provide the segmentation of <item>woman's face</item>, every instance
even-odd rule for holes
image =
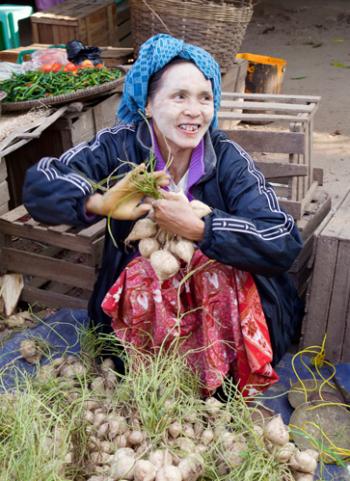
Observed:
[[[211,124],[214,114],[213,94],[211,81],[206,79],[200,70],[193,63],[182,63],[173,65],[166,70],[161,78],[160,85],[153,96],[148,102],[147,109],[150,113],[157,138],[161,148],[165,144],[173,154],[177,153],[182,150],[191,150],[197,146]]]

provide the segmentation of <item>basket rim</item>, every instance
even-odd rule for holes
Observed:
[[[1,105],[3,112],[19,111],[24,110],[29,110],[36,107],[56,105],[67,103],[72,101],[83,100],[108,92],[116,88],[125,81],[125,73],[120,78],[101,84],[101,85],[89,87],[85,89],[80,89],[74,92],[68,94],[46,97],[39,99],[17,102],[2,102]]]
[[[134,11],[146,11],[151,15],[171,14],[176,17],[183,17],[194,18],[204,23],[209,20],[215,22],[222,22],[226,24],[230,24],[250,22],[253,12],[253,4],[251,3],[239,6],[232,2],[226,2],[218,4],[211,2],[205,5],[197,0],[184,0],[180,2],[177,0],[152,0],[149,5],[140,0],[130,0],[130,6]]]

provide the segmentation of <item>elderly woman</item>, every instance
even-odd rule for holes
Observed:
[[[220,69],[214,59],[202,49],[164,34],[150,38],[141,48],[139,57],[126,76],[123,95],[118,114],[121,123],[114,128],[102,130],[91,142],[81,144],[62,155],[59,159],[45,158],[28,171],[24,188],[24,203],[33,217],[44,223],[81,225],[96,222],[96,216],[110,216],[113,236],[106,232],[104,253],[100,272],[89,306],[89,315],[94,323],[103,325],[105,330],[112,328],[120,338],[144,348],[146,337],[150,346],[157,347],[168,337],[183,336],[182,348],[189,351],[189,364],[199,372],[206,388],[211,392],[219,387],[224,376],[232,375],[242,390],[250,384],[259,389],[278,380],[272,367],[281,357],[297,334],[301,315],[300,303],[286,273],[301,248],[301,241],[292,217],[281,210],[275,194],[246,152],[217,129],[217,116],[220,100]],[[194,241],[197,247],[190,266],[164,282],[159,281],[148,260],[123,244],[136,219],[151,213],[158,226],[167,232]],[[134,191],[130,179],[130,163],[141,164],[150,157],[150,151],[156,158],[155,180],[161,191],[161,200],[149,199]],[[174,194],[174,190],[182,190],[189,199],[199,199],[212,209],[202,220],[197,217],[186,200]],[[106,192],[94,191],[90,180],[98,182],[116,172],[126,176]]]

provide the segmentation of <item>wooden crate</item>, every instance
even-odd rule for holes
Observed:
[[[255,161],[256,166],[260,169],[268,181],[274,186],[281,206],[295,218],[304,241],[304,247],[289,271],[300,296],[304,296],[309,282],[312,270],[312,258],[314,251],[315,231],[331,209],[331,200],[329,195],[322,187],[322,169],[313,169],[314,181],[307,194],[302,201],[292,201],[292,185],[291,180],[297,177],[306,177],[308,170],[306,165],[290,163],[290,158],[297,155],[302,155],[305,151],[305,132],[293,132],[289,131],[240,129],[236,128],[226,131],[227,135],[255,157],[265,159]],[[279,161],[269,161],[270,154],[276,155]]]
[[[287,162],[307,167],[306,175],[296,175],[290,178],[289,183],[291,190],[286,200],[301,202],[306,195],[312,196],[312,192],[308,194],[309,188],[316,189],[316,184],[312,185],[314,181],[313,171],[311,166],[312,158],[313,119],[318,107],[320,97],[312,96],[268,94],[253,94],[229,92],[223,92],[221,106],[219,114],[219,126],[225,125],[225,130],[229,129],[228,124],[232,122],[231,128],[235,129],[237,121],[242,122],[267,123],[278,122],[284,131],[300,133],[303,145],[299,145],[299,152],[292,151]],[[303,214],[300,207],[298,218]],[[295,205],[293,216],[297,207]]]
[[[43,157],[58,157],[72,147],[82,142],[91,140],[99,130],[115,125],[115,113],[117,105],[120,100],[120,94],[116,93],[105,98],[99,99],[89,104],[75,103],[69,105],[65,111],[64,116],[57,119],[48,127],[44,130],[40,130],[40,136],[35,136],[35,130],[33,133],[33,138],[29,138],[28,133],[23,141],[24,145],[20,145],[15,151],[5,155],[8,175],[8,184],[10,195],[10,208],[14,208],[18,206],[22,203],[22,189],[25,175],[28,168],[36,163]]]
[[[330,196],[322,187],[318,187],[315,191],[311,200],[307,206],[301,219],[297,221],[297,225],[303,239],[304,243],[303,249],[293,264],[289,271],[295,286],[297,289],[300,297],[304,297],[311,280],[316,242],[316,232],[322,222],[330,211],[331,207],[331,200]]]
[[[48,10],[42,12],[38,12],[31,16],[32,31],[33,43],[56,44],[66,44],[68,41],[76,39],[90,46],[118,46],[117,29],[117,18],[116,5],[114,0],[67,0],[62,3]]]
[[[120,47],[129,47],[129,48],[133,47],[133,43],[131,27],[131,21],[129,4],[127,0],[125,0],[117,4],[117,41],[116,45]]]
[[[349,273],[350,257],[350,229],[348,221],[350,208],[350,190],[340,205],[330,216],[320,230],[317,240],[312,278],[308,291],[306,313],[303,324],[302,343],[303,347],[311,345],[321,345],[324,335],[327,334],[326,347],[326,358],[333,362],[350,362],[350,277]]]
[[[8,185],[7,180],[7,169],[6,165],[5,160],[0,158],[0,215],[1,215],[8,211],[8,202],[10,198]]]
[[[116,67],[120,65],[127,64],[133,56],[134,48],[120,47],[98,46],[101,50],[101,55],[104,62],[107,67]],[[18,58],[19,54],[23,52],[35,50],[40,50],[45,49],[50,47],[50,44],[34,43],[24,47],[20,47],[13,49],[4,50],[0,51],[0,61],[17,63]],[[23,54],[23,61],[29,61],[31,58],[31,54],[30,53],[26,54]]]
[[[112,127],[116,122],[116,112],[121,96],[120,92],[108,96],[102,100],[92,102],[89,107],[87,104],[83,109],[83,105],[78,103],[74,105],[71,103],[70,110],[53,125],[50,130],[61,137],[62,147],[62,153],[74,146],[82,142],[90,141],[99,131],[105,128]]]
[[[274,130],[257,130],[233,129],[225,131],[228,136],[246,150],[253,158],[257,166],[271,184],[276,192],[281,206],[297,220],[301,220],[309,205],[312,200],[315,191],[318,185],[322,185],[322,170],[318,169],[312,169],[313,180],[308,193],[301,201],[295,198],[295,187],[297,178],[305,178],[308,174],[308,167],[304,164],[298,164],[290,161],[296,157],[304,155],[306,145],[305,132],[280,131]]]
[[[2,272],[15,272],[24,274],[25,283],[21,299],[33,305],[60,308],[64,307],[85,308],[92,291],[101,257],[104,239],[105,219],[87,228],[74,228],[64,225],[51,227],[40,224],[34,221],[22,205],[5,214],[0,217],[0,232],[4,238],[0,256],[0,267]]]

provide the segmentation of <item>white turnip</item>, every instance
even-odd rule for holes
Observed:
[[[203,474],[204,466],[204,460],[199,454],[193,454],[181,460],[178,466],[182,476],[182,479],[188,481],[195,481]]]
[[[282,419],[280,415],[277,415],[270,420],[264,427],[264,435],[267,440],[276,445],[286,445],[289,441],[289,434],[287,426],[284,424]]]
[[[134,480],[137,481],[152,481],[155,479],[156,475],[156,468],[150,461],[141,459],[136,461],[134,469]]]
[[[164,249],[153,252],[150,258],[150,262],[156,274],[160,281],[163,281],[175,275],[180,269],[180,265],[177,259],[168,251]]]
[[[315,458],[306,452],[296,451],[298,452],[294,453],[289,462],[290,467],[294,470],[305,473],[309,474],[313,474],[315,471],[317,466],[317,462]]]
[[[170,465],[166,465],[157,470],[156,477],[156,481],[182,481],[182,476],[181,472],[178,467]]]
[[[132,480],[134,476],[135,458],[132,456],[123,455],[119,456],[117,460],[113,457],[112,465],[111,466],[110,475],[117,481],[124,479],[127,480]]]
[[[28,362],[33,364],[39,362],[42,356],[40,352],[38,350],[35,340],[28,339],[24,339],[26,340],[21,341],[19,350],[22,357]]]
[[[207,215],[211,212],[211,208],[209,206],[198,200],[195,199],[190,202],[190,206],[191,206],[195,214],[200,218],[202,218]]]
[[[141,239],[138,245],[138,249],[141,255],[145,258],[149,258],[153,253],[154,252],[160,249],[160,245],[158,241],[154,238],[144,238],[146,239]]]
[[[147,238],[156,236],[157,230],[157,225],[152,219],[148,218],[144,218],[138,220],[134,225],[131,231],[125,240],[125,244]]]

